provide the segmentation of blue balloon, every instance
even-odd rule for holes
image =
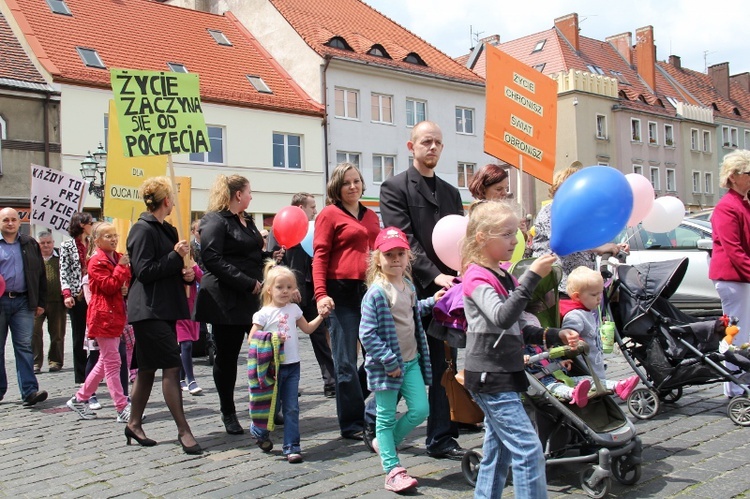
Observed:
[[[306,235],[300,244],[305,252],[312,257],[313,255],[313,247],[314,225],[314,221],[310,221],[308,226],[308,230]]]
[[[633,193],[627,180],[621,172],[611,167],[601,166],[591,166],[583,169],[570,176],[559,188],[555,194],[551,209],[550,248],[558,255],[563,256],[576,252],[592,249],[609,242],[626,226],[633,208]]]

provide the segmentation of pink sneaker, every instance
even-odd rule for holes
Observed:
[[[623,400],[626,400],[633,391],[639,382],[639,377],[635,375],[628,378],[621,380],[616,383],[614,390],[617,395]]]
[[[388,473],[385,480],[385,489],[394,492],[402,492],[416,487],[418,484],[417,480],[407,474],[406,469],[400,466],[397,466]]]
[[[579,382],[574,389],[571,398],[570,404],[573,405],[574,404],[580,407],[585,407],[588,403],[588,394],[590,390],[591,386],[591,382],[585,378]]]

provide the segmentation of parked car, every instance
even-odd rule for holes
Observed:
[[[710,219],[713,212],[713,208],[709,209],[696,212],[686,215],[686,218],[693,220],[700,220],[710,222]]]
[[[628,241],[631,251],[625,263],[633,265],[646,262],[661,261],[687,257],[689,261],[688,270],[682,282],[670,301],[681,309],[699,312],[701,316],[721,313],[721,303],[713,283],[708,277],[708,267],[712,242],[711,236],[712,230],[709,222],[698,219],[687,218],[675,229],[666,233],[652,233],[644,229],[640,224],[634,228],[627,228],[615,239],[619,242]]]

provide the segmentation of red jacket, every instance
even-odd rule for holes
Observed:
[[[122,294],[122,285],[130,282],[131,276],[130,266],[117,265],[102,251],[97,249],[88,262],[89,287],[91,292],[91,299],[88,304],[87,321],[87,336],[92,338],[97,337],[120,337],[126,324],[126,316],[125,299]],[[113,256],[115,261],[119,261],[121,255],[115,252]]]
[[[313,276],[315,297],[317,301],[327,295],[326,281],[330,279],[334,280],[351,279],[365,281],[369,253],[380,230],[378,216],[371,210],[366,208],[361,220],[356,219],[342,208],[336,205],[328,205],[318,215],[315,222],[314,241]]]
[[[750,205],[735,191],[730,189],[718,202],[711,217],[713,247],[709,270],[709,278],[714,280],[750,283]]]

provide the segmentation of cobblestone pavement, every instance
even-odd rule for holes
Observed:
[[[205,393],[199,397],[186,394],[184,405],[194,434],[207,452],[199,457],[184,455],[176,441],[176,430],[161,396],[159,377],[146,410],[148,417],[144,425],[148,435],[160,443],[154,447],[126,446],[123,433],[105,386],[101,385],[98,396],[104,407],[96,420],[81,421],[64,406],[76,389],[70,364],[59,373],[48,373],[46,366],[38,377],[41,389],[49,391],[50,399],[33,408],[22,407],[15,380],[12,347],[6,346],[6,361],[10,382],[8,394],[0,405],[0,497],[186,497],[204,495],[208,497],[271,497],[299,498],[394,497],[383,489],[384,476],[377,456],[367,451],[361,442],[340,439],[337,431],[335,401],[324,397],[318,369],[307,337],[302,339],[301,428],[304,463],[290,465],[281,457],[279,431],[272,435],[277,445],[270,455],[261,453],[247,433],[235,437],[225,434],[218,411],[218,400],[205,357],[196,359],[196,376]],[[613,482],[610,497],[637,498],[647,497],[712,498],[745,497],[750,489],[750,428],[736,427],[726,415],[726,401],[718,384],[687,389],[679,402],[665,406],[653,420],[635,422],[644,444],[642,476],[638,484],[629,487]],[[430,459],[424,452],[424,424],[408,437],[400,456],[405,467],[420,481],[415,495],[440,498],[472,497],[472,489],[463,477],[459,461]],[[585,466],[548,467],[549,497],[586,497],[581,489],[578,475]],[[245,369],[241,358],[236,393],[237,408],[247,408]],[[615,377],[628,373],[629,368],[619,355],[609,359],[609,368]],[[459,440],[465,448],[481,448],[482,433],[462,434]],[[246,428],[250,419],[244,411],[239,419]],[[66,360],[71,359],[69,334]],[[512,497],[512,488],[505,489],[506,495]]]

